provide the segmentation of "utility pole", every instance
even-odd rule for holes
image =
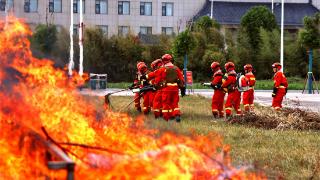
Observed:
[[[213,18],[213,0],[211,0],[211,15],[210,16],[212,20]]]
[[[73,41],[73,23],[74,25],[73,18],[73,0],[70,0],[71,4],[70,2],[70,26],[69,30],[70,36],[70,53],[69,58],[68,71],[68,75],[71,76],[72,76],[72,70],[74,67],[74,59],[73,61],[74,56]]]
[[[83,0],[80,0],[80,6],[79,8],[80,16],[79,33],[79,44],[80,52],[79,69],[79,75],[82,76],[83,74],[83,25],[84,27],[83,20]]]
[[[281,11],[281,50],[280,59],[280,63],[282,67],[281,71],[284,72],[284,61],[283,63],[284,59],[284,41],[283,43],[284,39],[284,0],[282,0]]]
[[[272,5],[271,8],[272,6],[271,10],[272,8],[272,13],[274,13],[274,0],[272,0]]]

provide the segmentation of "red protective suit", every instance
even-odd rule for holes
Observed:
[[[248,90],[244,92],[243,93],[243,100],[242,100],[244,107],[245,111],[249,111],[254,109],[254,102],[253,104],[254,98],[254,90],[255,82],[256,82],[254,74],[251,72],[249,72],[245,74],[246,79],[248,80],[249,90]]]
[[[228,93],[227,99],[225,105],[225,107],[226,117],[230,117],[232,113],[232,107],[234,108],[237,114],[237,115],[241,115],[240,103],[241,101],[241,94],[236,87],[236,77],[237,75],[235,71],[233,70],[232,70],[228,72],[227,75],[223,81],[222,88],[224,88]]]
[[[212,97],[212,113],[214,117],[223,117],[224,115],[223,109],[223,105],[224,101],[225,93],[221,88],[216,88]],[[210,83],[214,86],[213,87],[217,86],[221,86],[222,85],[222,81],[223,75],[222,71],[219,69],[214,73],[212,82]]]
[[[135,93],[134,96],[134,101],[135,107],[140,113],[141,111],[141,109],[140,100],[142,96],[138,93]],[[140,78],[142,74],[139,72],[138,73],[137,71],[136,76],[133,83],[134,85],[135,86],[140,88]]]
[[[159,118],[162,114],[162,100],[161,102],[162,95],[162,91],[158,90],[155,93],[154,91],[153,104],[152,108],[154,113],[155,118]],[[160,75],[160,73],[159,69],[158,69],[154,71],[149,73],[147,76],[147,79],[150,80],[151,80],[152,84],[155,85],[155,78]]]
[[[178,82],[182,87],[184,84],[184,80],[183,75],[180,69],[172,64],[173,63],[169,62],[159,69],[159,74],[160,75],[155,78],[155,84],[160,87],[159,91],[161,91],[162,110],[163,118],[168,121],[170,118],[179,117],[180,117],[181,112],[178,104],[179,102],[179,89]],[[174,76],[176,76],[174,81],[168,76],[172,75],[172,72],[176,72]]]
[[[287,80],[285,76],[281,71],[277,71],[274,75],[274,79],[273,77],[274,83],[274,91],[273,93],[275,94],[272,101],[272,107],[276,110],[280,110],[282,108],[282,104],[283,98],[286,94],[287,88],[288,88],[288,84]]]

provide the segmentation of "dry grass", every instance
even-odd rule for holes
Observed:
[[[320,115],[317,113],[299,109],[295,108],[295,109],[286,108],[279,112],[275,112],[272,108],[259,107],[252,113],[245,114],[244,116],[237,116],[233,117],[230,121],[232,123],[242,124],[252,126],[259,128],[269,129],[284,130],[292,129],[303,130],[320,130]]]
[[[249,123],[227,123],[222,119],[214,120],[211,115],[210,104],[210,100],[197,96],[189,96],[181,99],[182,121],[179,125],[173,121],[169,122],[162,120],[155,120],[152,115],[146,116],[146,121],[147,127],[159,129],[160,132],[171,131],[180,134],[189,135],[191,129],[200,134],[207,134],[212,131],[219,132],[224,138],[224,142],[231,145],[231,154],[235,165],[252,164],[257,168],[264,170],[270,179],[275,179],[281,177],[288,179],[320,179],[320,168],[319,164],[320,158],[320,132],[308,130],[295,130],[298,129],[309,129],[309,125],[303,126],[296,126],[301,121],[306,122],[314,123],[313,115],[311,116],[302,111],[295,111],[287,110],[280,114],[274,113],[270,108],[256,107],[256,115],[248,116],[248,122],[254,122],[253,124]],[[111,102],[115,110],[119,110],[131,101],[133,97],[111,97]],[[96,104],[98,109],[102,107],[104,98],[88,98]],[[127,109],[122,109],[133,116],[139,116],[132,105]],[[256,122],[252,119],[256,116],[260,117],[260,121]],[[282,126],[278,121],[285,122]]]

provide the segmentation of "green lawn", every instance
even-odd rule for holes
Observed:
[[[190,96],[181,98],[182,120],[180,124],[173,122],[167,122],[163,120],[155,120],[152,115],[147,115],[147,127],[158,129],[162,132],[167,131],[171,131],[179,134],[190,135],[190,129],[194,129],[198,134],[206,134],[212,131],[217,132],[223,136],[225,144],[231,144],[231,153],[234,165],[253,165],[258,169],[263,169],[269,178],[273,179],[281,177],[288,179],[308,179],[313,177],[313,179],[319,179],[320,175],[320,132],[312,131],[286,130],[282,131],[259,129],[247,126],[227,123],[222,119],[214,120],[211,115],[210,104],[210,100],[197,96]],[[133,97],[111,97],[111,102],[115,111],[123,107],[131,101]],[[134,117],[138,115],[132,105],[127,109],[121,109]],[[89,99],[96,103],[98,108],[102,108],[103,98],[91,98]]]

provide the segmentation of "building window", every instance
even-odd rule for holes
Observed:
[[[100,25],[96,26],[100,29],[101,29],[102,32],[104,36],[108,36],[108,26],[106,25]]]
[[[95,9],[96,14],[107,14],[108,12],[108,1],[106,0],[96,0]]]
[[[118,4],[118,14],[121,15],[129,15],[130,13],[130,2],[128,1],[119,1]]]
[[[79,13],[80,7],[80,0],[74,0],[73,3],[73,13]],[[82,0],[83,4],[82,2],[83,6],[83,7],[82,10],[83,8],[83,13],[85,13],[85,2],[86,1]]]
[[[61,13],[62,11],[62,0],[49,0],[49,12]]]
[[[173,33],[173,27],[162,27],[162,34],[168,35],[172,35]]]
[[[5,11],[6,5],[6,0],[0,0],[0,11]]]
[[[74,35],[78,35],[79,24],[78,26],[78,24],[74,24],[73,27],[73,33]]]
[[[119,26],[118,31],[118,35],[121,36],[125,36],[129,34],[129,26]]]
[[[25,0],[24,7],[24,12],[28,12],[26,13],[33,12],[37,12],[38,10],[38,0]]]
[[[173,16],[173,3],[163,2],[162,5],[162,16]]]
[[[141,26],[140,29],[140,34],[148,34],[148,35],[152,34],[152,27],[147,27]]]
[[[140,2],[140,15],[152,16],[152,2]]]

